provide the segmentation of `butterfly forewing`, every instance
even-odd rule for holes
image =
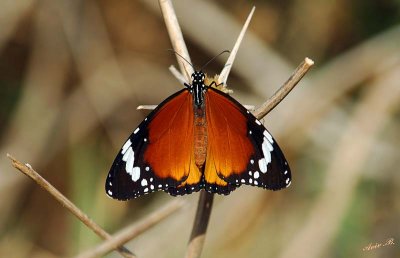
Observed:
[[[200,179],[200,173],[194,162],[193,155],[193,124],[192,97],[188,90],[184,89],[171,96],[161,103],[134,131],[127,140],[119,152],[113,163],[106,181],[106,191],[109,196],[117,199],[124,200],[135,197],[158,190],[163,190],[172,194],[180,194],[175,190],[182,182],[190,178],[193,184],[197,184]],[[199,190],[197,187],[193,190]]]
[[[209,87],[206,96],[206,114],[207,120],[208,142],[207,157],[205,173],[206,183],[206,190],[213,192],[224,193],[228,193],[236,187],[245,184],[252,185],[274,190],[278,190],[290,185],[291,179],[291,172],[281,150],[272,137],[262,124],[236,100],[226,94]]]

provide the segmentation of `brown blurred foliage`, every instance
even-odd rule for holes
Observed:
[[[317,64],[295,90],[264,121],[286,154],[293,171],[293,182],[290,188],[279,192],[269,192],[244,186],[229,195],[216,197],[203,257],[400,257],[400,189],[400,150],[400,2],[395,0],[375,1],[276,1],[183,1],[175,0],[174,4],[193,62],[199,66],[221,51],[231,48],[253,4],[257,7],[252,23],[238,54],[228,84],[234,91],[234,97],[244,104],[259,105],[281,85],[306,55]],[[173,198],[163,193],[158,193],[128,202],[120,202],[107,198],[104,192],[104,180],[115,154],[125,139],[148,112],[135,110],[139,104],[157,104],[181,87],[166,68],[175,63],[174,56],[166,50],[172,48],[156,0],[127,1],[50,1],[6,1],[0,4],[0,257],[54,257],[75,255],[101,240],[73,217],[34,183],[12,168],[5,154],[10,153],[31,165],[98,223],[112,232],[141,217]],[[185,197],[192,205],[164,221],[128,244],[139,257],[179,257],[183,255],[190,232],[198,193]],[[394,238],[394,245],[363,251],[371,243],[383,243],[389,238]],[[223,57],[206,68],[209,74],[218,73],[222,69]]]

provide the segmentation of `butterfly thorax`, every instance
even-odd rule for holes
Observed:
[[[192,77],[192,84],[188,86],[189,89],[193,97],[194,101],[194,105],[198,107],[199,109],[204,103],[204,94],[206,90],[206,86],[204,84],[205,75],[204,73],[200,71],[201,72],[194,72],[191,77]]]

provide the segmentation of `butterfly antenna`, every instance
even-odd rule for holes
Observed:
[[[174,53],[180,57],[185,61],[195,70],[196,70],[194,66],[191,64],[193,63],[191,63],[181,55],[174,50],[172,49],[168,49],[168,51],[170,51]]]
[[[204,68],[210,63],[220,56],[221,55],[225,53],[230,53],[230,52],[229,50],[225,50],[223,51],[217,55],[215,56],[211,59],[205,64],[201,67],[200,71],[204,70],[202,69]]]

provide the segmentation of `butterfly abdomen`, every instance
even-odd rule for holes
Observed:
[[[194,109],[194,143],[195,163],[196,165],[200,170],[201,171],[204,165],[206,159],[207,147],[208,138],[207,133],[206,121],[205,112],[204,108],[195,106]]]

